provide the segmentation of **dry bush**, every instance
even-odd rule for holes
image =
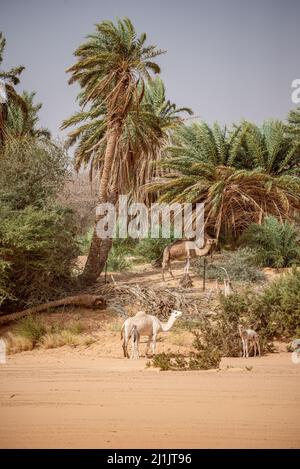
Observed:
[[[199,331],[192,331],[194,337],[193,348],[188,357],[180,353],[161,353],[154,356],[152,360],[152,366],[160,368],[161,371],[172,370],[174,371],[179,370],[206,370],[219,368],[221,357],[221,352],[215,344],[205,341]]]
[[[34,347],[34,343],[27,337],[21,335],[17,335],[10,332],[8,332],[5,337],[5,340],[7,348],[7,353],[9,354],[13,354],[29,350],[32,350]]]

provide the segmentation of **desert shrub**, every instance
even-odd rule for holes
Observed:
[[[300,247],[298,243],[299,234],[297,229],[292,225],[287,222],[281,223],[275,217],[267,217],[261,225],[255,224],[251,224],[241,238],[241,243],[245,244],[255,250],[255,258],[257,265],[276,268],[287,267],[293,264],[299,263],[300,259]]]
[[[61,189],[65,181],[69,174],[68,167],[68,158],[66,153],[62,147],[47,139],[40,141],[32,138],[24,139],[14,139],[12,138],[7,141],[4,152],[1,156],[0,161],[0,200],[3,205],[9,205],[12,210],[23,210],[25,207],[30,206],[40,209],[53,200]]]
[[[46,327],[42,320],[38,317],[34,316],[27,316],[19,321],[15,327],[15,331],[16,335],[24,337],[29,340],[30,340],[34,347],[46,333]]]
[[[225,251],[222,255],[222,259],[215,259],[212,264],[207,264],[206,275],[208,279],[214,279],[223,280],[226,275],[223,269],[225,268],[231,280],[235,281],[256,282],[260,282],[264,280],[265,276],[261,271],[257,269],[255,256],[255,252],[246,247],[235,251]],[[203,260],[198,259],[196,266],[198,271],[202,276],[203,268]]]
[[[8,262],[0,258],[0,305],[6,301],[11,301],[15,300],[15,298],[13,294],[13,286],[9,281],[9,276],[10,266]]]
[[[273,339],[288,339],[296,336],[300,326],[300,271],[293,269],[293,271],[285,274],[279,278],[275,280],[260,293],[254,293],[250,290],[234,294],[226,298],[221,295],[221,307],[218,313],[214,327],[210,326],[213,330],[213,333],[208,326],[208,333],[216,334],[213,340],[220,340],[220,345],[222,348],[222,354],[227,353],[230,357],[238,351],[239,344],[236,329],[239,322],[253,328],[259,333],[261,345],[264,351],[270,351],[273,349],[272,344]],[[222,345],[221,337],[226,337]],[[238,342],[233,341],[235,336]]]
[[[264,330],[266,335],[271,338],[289,338],[295,336],[300,327],[300,271],[293,268],[292,272],[287,273],[272,282],[259,296],[254,298],[252,307],[249,312],[252,322],[256,324],[260,329]]]
[[[112,247],[109,254],[107,262],[107,267],[108,271],[120,271],[129,270],[131,267],[131,263],[127,257],[132,255],[136,242],[135,240],[128,238],[123,239],[117,238],[113,240]],[[80,235],[78,238],[79,245],[81,254],[86,255],[88,254],[93,232],[93,228],[90,228],[84,235]]]
[[[165,352],[155,355],[152,360],[152,366],[160,368],[161,371],[172,370],[205,370],[217,368],[219,367],[221,359],[221,355],[220,351],[216,345],[203,339],[202,334],[198,331],[192,331],[194,338],[193,346],[194,350],[190,352],[189,356],[187,357],[180,353],[165,353]]]
[[[56,297],[66,290],[72,282],[72,270],[74,258],[79,254],[76,239],[76,223],[70,210],[57,206],[55,202],[58,192],[62,187],[69,174],[67,155],[62,147],[47,139],[22,138],[22,139],[9,138],[1,155],[0,162],[0,210],[1,214],[0,237],[0,304],[9,311],[13,308],[18,308],[30,305]]]
[[[6,207],[2,211],[2,222],[0,226],[0,260],[5,269],[5,277],[1,279],[2,285],[0,295],[0,299],[7,308],[10,304],[13,296],[16,300],[16,304],[27,305],[53,298],[70,284],[72,280],[72,264],[79,252],[75,237],[76,233],[72,215],[69,211],[56,207],[40,210],[28,206],[23,210],[15,211]]]
[[[77,239],[78,239],[78,242],[81,256],[82,255],[88,255],[89,250],[92,238],[93,233],[93,229],[94,228],[90,227],[89,228],[84,234],[80,234]]]
[[[113,247],[112,248],[109,254],[107,262],[107,270],[112,272],[117,271],[125,271],[130,269],[131,265],[130,261],[126,258],[126,254],[123,253],[117,250]]]
[[[174,235],[171,230],[171,234],[170,238],[161,238],[163,237],[155,238],[151,238],[150,235],[146,238],[140,240],[136,246],[134,251],[134,255],[141,258],[146,261],[150,262],[160,258],[162,254],[165,247],[175,240]]]
[[[268,352],[272,352],[274,349],[272,341],[273,337],[268,334],[265,328],[262,324],[258,322],[253,311],[255,307],[254,305],[259,295],[255,294],[249,290],[247,290],[242,293],[236,293],[227,297],[221,294],[220,298],[221,308],[217,316],[217,321],[213,333],[218,339],[220,348],[223,356],[234,357],[240,356],[242,351],[241,342],[238,331],[238,325],[242,324],[246,327],[255,329],[259,335],[260,344],[262,353]]]
[[[34,347],[32,340],[27,337],[20,335],[13,334],[12,332],[8,332],[5,337],[6,347],[7,345],[7,351],[9,354],[13,354],[25,351],[32,350]]]

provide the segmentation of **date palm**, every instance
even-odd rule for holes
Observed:
[[[183,123],[184,114],[192,115],[192,111],[188,108],[177,108],[175,104],[166,99],[166,92],[164,84],[159,77],[145,83],[143,98],[138,109],[130,110],[125,120],[117,151],[111,167],[111,177],[110,184],[117,188],[119,192],[126,193],[136,200],[147,202],[148,194],[142,191],[142,186],[152,178],[158,171],[158,162],[161,157],[162,148],[168,143],[171,132]],[[75,114],[70,118],[64,121],[61,127],[63,129],[79,124],[76,129],[70,132],[67,141],[67,146],[76,145],[74,156],[76,170],[89,167],[91,178],[95,170],[101,173],[106,149],[106,126],[103,109],[99,106],[93,106],[90,111],[83,111]]]
[[[100,146],[105,145],[99,188],[99,203],[106,202],[109,197],[109,191],[111,179],[111,171],[117,147],[121,137],[126,119],[130,111],[138,110],[142,99],[144,87],[144,78],[150,78],[150,72],[159,73],[161,68],[151,60],[163,52],[152,45],[146,46],[146,33],[141,34],[138,38],[130,19],[126,18],[118,21],[116,25],[109,21],[104,21],[96,25],[96,32],[88,36],[86,41],[75,51],[76,63],[67,70],[71,73],[70,84],[76,82],[80,85],[79,105],[84,106],[90,105],[90,109],[103,112],[103,124],[106,128],[99,131],[99,140],[96,145],[99,151],[104,150]],[[103,268],[110,248],[109,243],[101,243],[94,228],[91,246],[83,275],[84,280],[95,281]]]
[[[25,116],[27,112],[26,104],[21,96],[19,96],[14,87],[19,84],[20,78],[19,78],[24,68],[23,66],[19,66],[10,69],[9,71],[5,71],[0,68],[0,84],[1,88],[0,105],[0,151],[4,144],[6,136],[6,124],[8,112],[7,110],[10,103],[13,103],[17,105]],[[2,65],[4,52],[6,44],[6,40],[1,31],[0,34],[0,66]]]
[[[31,91],[31,93],[24,91],[21,96],[21,97],[26,105],[27,111],[25,114],[18,104],[14,102],[10,103],[8,107],[6,128],[9,136],[19,138],[25,137],[40,138],[50,138],[50,130],[38,126],[39,118],[38,113],[42,107],[41,103],[34,104],[34,100],[36,93]]]
[[[290,220],[300,209],[300,188],[299,169],[300,145],[285,136],[283,123],[267,122],[261,129],[252,124],[245,122],[230,132],[217,126],[211,128],[206,124],[194,124],[185,129],[180,129],[174,139],[174,144],[170,147],[168,156],[162,161],[162,166],[173,172],[147,185],[150,191],[161,191],[160,202],[205,203],[206,228],[213,230],[217,239],[221,234],[237,237],[251,223],[260,223],[266,215],[272,215],[282,220]]]
[[[295,138],[300,139],[300,108],[296,108],[298,109],[291,110],[288,116],[288,120],[287,131],[291,138]]]

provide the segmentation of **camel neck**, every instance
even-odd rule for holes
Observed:
[[[170,316],[169,320],[166,322],[165,323],[161,322],[161,325],[162,331],[166,332],[170,330],[172,327],[175,321],[175,318],[171,316]]]

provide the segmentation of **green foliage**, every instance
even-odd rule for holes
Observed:
[[[222,355],[216,344],[205,340],[199,331],[191,331],[194,335],[194,340],[193,344],[194,350],[190,352],[189,356],[187,357],[179,353],[165,353],[165,352],[155,355],[152,360],[152,366],[160,368],[161,371],[172,370],[205,370],[217,368],[219,367]]]
[[[17,211],[5,208],[2,212],[2,222],[0,226],[0,258],[2,263],[6,263],[6,274],[5,287],[9,294],[5,293],[0,296],[0,301],[4,302],[13,296],[19,303],[27,305],[40,301],[45,301],[54,297],[71,283],[71,276],[72,264],[79,252],[75,236],[75,225],[72,215],[69,211],[56,207],[40,210],[28,207],[23,210]]]
[[[222,257],[220,259],[216,258],[213,263],[207,264],[206,277],[209,279],[214,279],[223,280],[226,275],[223,269],[225,268],[231,281],[256,282],[260,282],[264,280],[265,276],[255,265],[255,252],[246,247],[235,251],[226,251],[222,253]],[[197,272],[202,275],[203,269],[203,260],[197,260]]]
[[[39,317],[33,316],[27,316],[19,321],[16,326],[15,329],[16,334],[25,337],[31,341],[34,347],[46,333],[46,326]]]
[[[300,328],[300,271],[294,269],[275,280],[260,293],[254,293],[249,290],[239,294],[237,293],[226,298],[221,295],[221,309],[217,316],[216,321],[214,326],[207,325],[208,334],[214,334],[220,339],[212,338],[213,341],[219,340],[222,352],[229,356],[236,356],[238,350],[239,344],[234,342],[234,336],[238,341],[237,330],[237,324],[242,323],[249,327],[254,328],[259,334],[262,349],[266,351],[272,350],[271,342],[275,339],[288,339],[296,336]],[[224,341],[222,346],[222,336]]]
[[[214,231],[216,237],[231,235],[232,239],[237,239],[247,226],[258,221],[258,217],[272,215],[284,220],[289,220],[292,214],[299,213],[300,203],[300,180],[299,176],[300,140],[291,139],[286,135],[284,123],[269,120],[261,128],[249,122],[243,122],[229,131],[218,126],[209,127],[206,123],[198,123],[178,128],[174,133],[172,143],[161,162],[161,166],[166,172],[163,176],[147,184],[148,191],[156,193],[160,192],[159,201],[167,203],[205,203],[206,228]]]
[[[131,265],[130,261],[126,259],[126,255],[122,252],[121,252],[113,247],[110,251],[107,262],[107,270],[112,272],[117,271],[123,271],[130,270]]]
[[[78,242],[81,255],[86,255],[88,254],[92,238],[93,233],[93,229],[91,226],[85,233],[79,236],[78,237]]]
[[[50,139],[50,133],[48,129],[38,127],[39,119],[38,114],[42,106],[41,102],[36,104],[33,102],[37,92],[31,92],[31,93],[24,91],[21,96],[22,99],[26,105],[26,111],[25,113],[15,101],[9,102],[6,126],[6,130],[10,137],[19,137],[29,136],[39,138],[45,138]]]
[[[249,227],[242,237],[242,242],[255,250],[256,255],[255,256],[257,264],[266,267],[274,267],[278,268],[283,267],[287,267],[300,261],[300,247],[298,242],[299,236],[298,230],[292,225],[287,222],[281,223],[274,217],[267,217],[261,225],[255,224],[250,225]]]
[[[6,301],[7,300],[11,300],[9,301],[15,300],[15,298],[12,291],[13,289],[13,285],[9,282],[10,272],[10,266],[9,262],[5,261],[4,260],[0,258],[0,305]]]
[[[11,139],[7,142],[4,152],[0,159],[0,202],[10,206],[13,210],[21,210],[30,205],[39,209],[50,203],[56,196],[62,187],[68,175],[68,159],[66,154],[62,148],[54,144],[50,141],[42,142],[30,138],[25,140]]]
[[[134,251],[134,255],[143,259],[148,262],[155,260],[161,257],[162,254],[165,247],[174,241],[174,237],[168,238],[152,238],[148,237],[139,241]]]

